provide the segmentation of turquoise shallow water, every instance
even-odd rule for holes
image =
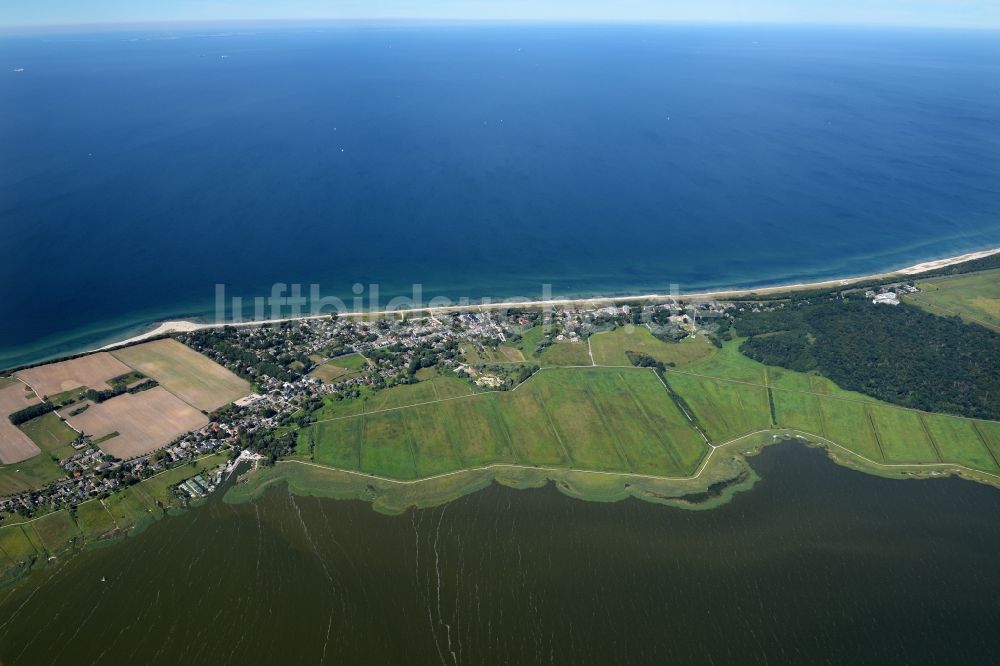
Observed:
[[[1000,42],[996,33],[769,28],[508,25],[414,26],[371,24],[288,29],[154,31],[20,36],[0,38],[0,146],[0,228],[4,233],[0,271],[0,367],[106,343],[162,317],[211,315],[216,283],[237,297],[268,296],[273,282],[320,284],[322,294],[351,299],[353,284],[379,284],[382,302],[420,283],[425,297],[541,297],[546,282],[555,296],[639,293],[749,285],[868,273],[1000,244]]]

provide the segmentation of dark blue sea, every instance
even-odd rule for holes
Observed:
[[[216,284],[225,284],[227,296],[267,296],[276,282],[320,285],[321,293],[351,299],[354,284],[378,284],[382,302],[421,283],[424,296],[540,298],[546,282],[555,296],[639,293],[755,285],[864,274],[1000,244],[1000,33],[767,27],[359,24],[225,28],[217,26],[0,36],[0,368],[105,343],[167,317],[213,315]]]

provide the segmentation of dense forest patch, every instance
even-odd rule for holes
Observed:
[[[763,363],[799,371],[818,371],[845,389],[861,392],[894,404],[917,409],[951,413],[975,418],[1000,419],[1000,335],[979,325],[964,323],[957,317],[940,317],[909,305],[874,305],[864,298],[832,298],[824,301],[791,303],[758,312],[747,311],[736,314],[735,329],[738,335],[746,338],[739,350],[749,357]]]

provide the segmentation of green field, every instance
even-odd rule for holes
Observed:
[[[904,296],[903,300],[923,308],[935,314],[943,316],[958,316],[967,321],[979,324],[1000,332],[1000,269],[996,269],[970,274],[921,280],[915,284],[920,289],[920,293]]]
[[[368,363],[366,359],[361,355],[356,353],[337,357],[326,362],[313,370],[309,375],[319,378],[322,382],[330,383],[350,378],[350,377],[357,376]]]
[[[50,454],[62,458],[72,455],[75,451],[70,445],[76,438],[78,434],[53,412],[42,415],[23,424],[19,428],[42,450],[43,454]]]
[[[667,365],[684,366],[699,359],[712,355],[716,350],[704,335],[686,338],[680,342],[665,342],[658,339],[645,327],[628,325],[605,333],[593,334],[590,339],[594,360],[599,365],[632,365],[626,353],[630,351],[648,355]]]
[[[545,348],[536,358],[539,364],[545,366],[588,366],[592,365],[586,342],[577,342],[559,341]]]
[[[545,334],[545,329],[542,325],[538,325],[523,331],[521,340],[518,344],[518,348],[522,353],[525,359],[531,360],[538,357],[533,353],[541,341]]]
[[[40,557],[43,547],[31,538],[23,526],[14,525],[0,529],[0,579],[6,580],[12,578],[25,571]]]
[[[0,496],[17,494],[26,491],[40,488],[65,476],[66,472],[56,462],[52,460],[51,455],[44,452],[27,460],[14,464],[0,467]]]
[[[955,472],[958,466],[980,479],[1000,481],[1000,424],[905,409],[842,389],[823,377],[764,366],[738,353],[738,340],[717,349],[705,340],[666,344],[638,328],[594,335],[590,342],[607,366],[626,360],[625,351],[638,351],[677,363],[663,374],[674,396],[652,370],[630,367],[559,367],[551,363],[513,392],[475,392],[465,380],[447,374],[348,400],[330,401],[314,415],[319,421],[300,431],[294,461],[361,474],[340,476],[338,493],[359,480],[427,480],[430,495],[423,496],[412,486],[384,488],[383,507],[449,495],[441,489],[481,484],[480,473],[524,475],[534,468],[539,478],[559,478],[563,484],[567,474],[605,473],[611,476],[578,479],[573,495],[627,496],[636,474],[663,481],[687,482],[698,469],[704,484],[743,474],[730,456],[717,454],[708,467],[700,466],[710,449],[700,433],[721,450],[769,441],[772,433],[803,435],[828,448],[837,460],[878,473],[914,474]],[[294,473],[312,479],[322,476],[320,467]],[[272,470],[260,482],[271,484],[282,475]],[[660,495],[644,496],[658,502]]]
[[[753,385],[676,373],[668,373],[669,384],[691,408],[712,443],[721,443],[742,435],[770,428],[770,415],[766,388],[762,385]]]
[[[59,511],[45,516],[22,527],[34,534],[32,541],[41,546],[45,553],[56,553],[62,550],[72,540],[80,535],[80,531],[71,515],[66,511]]]
[[[449,399],[461,394],[459,384],[446,378],[390,389],[365,400],[336,402],[317,416],[321,421],[299,432],[298,457],[323,464],[400,479],[413,479],[488,464],[548,465],[596,470],[682,476],[692,474],[708,449],[696,431],[688,424],[654,373],[648,369],[552,369],[543,372],[513,392],[487,393],[435,402],[425,399],[448,385]]]

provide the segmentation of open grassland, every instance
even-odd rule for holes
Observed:
[[[919,281],[916,286],[920,289],[920,293],[905,296],[904,300],[941,316],[958,316],[967,321],[979,324],[1000,332],[1000,268],[981,272]]]
[[[111,353],[128,366],[159,382],[162,387],[197,409],[210,412],[250,393],[251,389],[249,383],[205,356],[172,339],[163,339],[117,350]]]
[[[88,387],[99,391],[110,389],[108,380],[129,373],[132,369],[107,352],[100,352],[78,358],[42,365],[17,372],[16,376],[29,385],[40,397],[49,397],[82,387]]]
[[[81,535],[75,521],[68,511],[58,511],[42,517],[23,526],[31,537],[32,542],[41,547],[43,553],[56,553],[61,551],[74,539]]]
[[[693,374],[735,380],[757,385],[766,385],[768,368],[740,353],[738,342],[734,341],[724,345],[722,349],[711,348],[711,352],[677,370]]]
[[[78,430],[96,439],[118,432],[116,436],[105,439],[100,444],[101,449],[120,458],[126,459],[147,453],[163,446],[182,434],[206,425],[209,421],[203,414],[161,387],[157,387],[134,394],[125,393],[104,402],[92,405],[85,411],[74,416],[67,415],[68,422]]]
[[[12,464],[0,467],[0,496],[12,495],[31,490],[40,488],[49,483],[65,477],[67,473],[47,454],[37,454],[31,458]]]
[[[766,387],[695,376],[669,373],[667,379],[669,384],[691,409],[699,424],[712,442],[722,442],[744,434],[769,428],[771,424]]]
[[[22,424],[19,428],[43,451],[62,458],[73,454],[74,450],[70,445],[79,434],[70,427],[54,412],[50,412]]]
[[[40,448],[34,443],[29,435],[11,423],[8,416],[13,413],[38,402],[34,394],[25,391],[25,386],[16,380],[6,379],[0,389],[0,462],[6,465],[14,464],[40,454]]]
[[[316,368],[309,374],[327,383],[344,380],[356,375],[360,374],[361,369],[368,364],[367,360],[360,354],[349,354],[331,359]]]
[[[881,465],[957,465],[991,474],[1000,472],[990,438],[998,427],[997,423],[967,419],[945,414],[919,412],[884,403],[862,394],[843,390],[824,377],[764,366],[737,353],[737,341],[728,344],[717,354],[688,368],[667,373],[669,383],[692,409],[714,443],[768,427],[770,418],[767,394],[768,388],[774,405],[775,429],[793,429],[832,441],[868,460]]]
[[[544,366],[590,366],[592,363],[586,342],[572,342],[564,341],[554,343],[546,348],[536,357],[538,363]]]
[[[704,334],[691,338],[687,338],[679,342],[665,342],[656,338],[646,327],[628,325],[605,333],[593,334],[590,339],[594,360],[599,365],[632,365],[626,352],[636,352],[650,356],[666,365],[683,366],[712,354],[716,351]]]
[[[0,579],[9,579],[26,572],[39,556],[40,547],[29,536],[23,525],[12,525],[0,529]]]
[[[522,338],[518,344],[518,348],[525,359],[530,360],[537,358],[534,352],[544,336],[545,332],[545,328],[539,324],[523,331]]]
[[[398,479],[412,479],[492,464],[551,465],[585,469],[683,476],[692,474],[708,448],[675,405],[656,375],[650,370],[628,369],[553,369],[542,372],[512,392],[470,394],[467,383],[444,377],[377,393],[368,400],[340,401],[316,415],[319,421],[299,433],[298,457],[319,463]]]

